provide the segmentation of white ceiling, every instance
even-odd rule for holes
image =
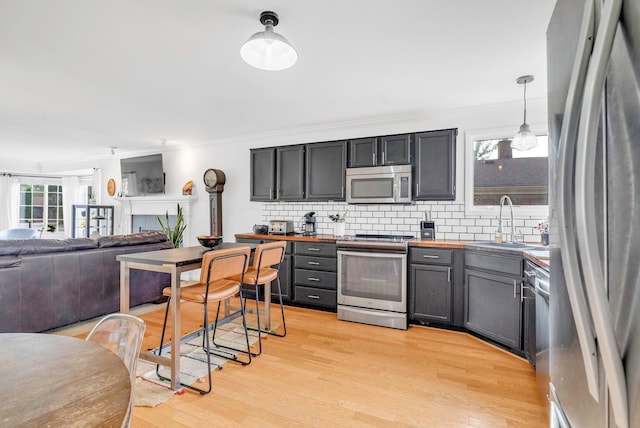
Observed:
[[[147,150],[166,140],[171,143],[200,144],[265,132],[275,132],[382,118],[426,115],[434,111],[522,100],[522,88],[514,79],[523,74],[534,74],[536,79],[527,89],[528,100],[546,97],[546,27],[556,0],[200,0],[0,0],[0,144],[3,158],[43,162],[107,156],[112,145],[121,152]],[[262,10],[273,10],[281,16],[276,31],[286,36],[299,53],[299,61],[291,70],[266,72],[247,66],[238,55],[241,44],[252,34],[263,29],[257,18]]]

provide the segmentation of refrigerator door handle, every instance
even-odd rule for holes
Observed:
[[[584,261],[582,265],[583,277],[589,304],[596,332],[609,392],[613,416],[618,427],[625,428],[629,426],[627,389],[623,363],[617,344],[606,293],[604,269],[597,246],[592,243],[597,234],[596,203],[594,195],[595,191],[595,175],[597,139],[602,97],[608,65],[622,6],[622,0],[610,0],[604,3],[602,15],[598,27],[591,61],[588,68],[578,131],[578,141],[583,143],[577,146],[576,157],[576,221],[579,249]]]
[[[593,40],[594,10],[594,2],[586,1],[583,15],[578,46],[576,52],[569,89],[567,96],[558,152],[558,162],[562,172],[557,176],[558,184],[557,207],[558,230],[565,281],[582,356],[589,393],[599,403],[599,382],[597,349],[589,309],[581,282],[580,264],[575,233],[575,212],[573,188],[574,168],[573,158],[577,141],[577,132],[582,91]]]

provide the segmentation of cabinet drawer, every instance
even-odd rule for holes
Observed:
[[[295,286],[295,301],[299,303],[335,308],[337,307],[337,292],[333,290],[329,290],[302,286]]]
[[[465,251],[465,267],[471,267],[519,276],[519,277],[523,275],[523,261],[522,257],[518,257],[470,251]]]
[[[294,253],[297,255],[308,255],[324,257],[337,257],[337,250],[335,244],[325,243],[299,242],[294,242]]]
[[[446,264],[444,265],[449,265],[453,263],[453,250],[448,249],[432,248],[411,248],[411,263]]]
[[[337,274],[334,272],[327,272],[302,269],[295,269],[295,282],[296,284],[335,290],[337,289]]]
[[[306,256],[301,256],[298,255],[294,256],[295,260],[294,262],[295,268],[305,269],[326,271],[330,271],[335,272],[337,269],[337,259],[335,258],[318,257]]]

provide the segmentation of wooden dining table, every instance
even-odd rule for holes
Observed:
[[[0,341],[0,427],[120,427],[127,413],[131,392],[131,383],[128,369],[116,354],[96,343],[68,336],[38,333],[1,333]]]
[[[141,351],[139,358],[169,367],[171,372],[171,388],[177,390],[181,388],[180,381],[180,341],[187,339],[181,335],[180,320],[180,297],[181,277],[182,273],[201,268],[203,256],[205,252],[232,248],[249,247],[253,250],[257,246],[253,244],[241,243],[221,243],[213,249],[206,248],[201,246],[195,246],[118,255],[115,260],[120,261],[120,312],[127,314],[130,310],[130,269],[136,269],[167,273],[171,275],[171,293],[174,297],[170,299],[171,333],[171,338],[181,338],[181,340],[172,340],[170,346],[171,357],[159,355],[152,352]],[[269,323],[270,316],[269,305],[271,292],[269,284],[265,288],[265,308],[266,328],[270,328]]]

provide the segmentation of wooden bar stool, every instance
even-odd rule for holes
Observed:
[[[217,324],[219,319],[221,302],[239,294],[242,281],[247,268],[250,254],[250,246],[220,250],[215,250],[204,253],[199,284],[180,289],[180,299],[187,301],[202,304],[204,308],[203,337],[203,349],[207,356],[207,362],[209,369],[209,378],[208,389],[205,390],[181,383],[182,386],[196,391],[203,395],[208,393],[212,390],[211,371],[211,354],[246,365],[250,364],[252,355],[250,350],[249,337],[245,315],[245,305],[241,302],[242,321],[246,342],[246,350],[216,344],[215,339]],[[223,348],[232,351],[225,355],[211,349],[209,335],[208,302],[218,303],[216,316],[211,341],[216,348]],[[163,295],[168,298],[158,355],[160,355],[162,350],[171,296],[171,287],[163,289]],[[235,353],[247,354],[247,360],[240,360]],[[156,375],[163,380],[170,380],[159,374],[159,365],[156,366]],[[172,338],[172,340],[180,340],[180,338]]]
[[[259,352],[252,354],[255,356],[261,355],[262,349],[261,335],[264,333],[281,337],[286,336],[286,327],[280,280],[278,276],[279,268],[284,258],[287,241],[277,241],[268,243],[261,244],[256,247],[252,265],[246,270],[242,283],[245,308],[247,296],[246,288],[250,286],[254,287],[255,294],[257,321],[257,329],[249,327],[249,330],[258,331]],[[277,281],[279,299],[282,321],[283,333],[278,333],[273,329],[267,331],[262,329],[260,324],[259,295],[259,287],[267,284],[273,281]],[[238,280],[237,276],[233,279]]]

